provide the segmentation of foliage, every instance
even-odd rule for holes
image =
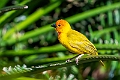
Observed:
[[[0,7],[0,43],[0,64],[1,74],[3,75],[0,79],[1,80],[4,78],[9,79],[9,76],[3,74],[6,74],[6,67],[13,70],[17,71],[18,69],[14,68],[14,69],[9,67],[15,67],[15,65],[22,65],[24,64],[31,69],[35,69],[32,74],[28,69],[28,73],[24,74],[14,75],[11,74],[10,76],[13,76],[13,79],[24,80],[26,79],[31,80],[71,80],[75,79],[78,80],[86,79],[93,80],[95,79],[100,80],[111,79],[109,80],[115,79],[115,80],[119,79],[120,74],[119,72],[120,66],[119,62],[115,61],[105,61],[105,67],[99,66],[101,65],[97,62],[92,63],[93,61],[91,60],[95,60],[98,58],[94,59],[90,60],[90,59],[86,60],[86,63],[82,64],[82,61],[80,60],[81,61],[79,65],[72,64],[65,66],[67,67],[62,66],[51,68],[49,66],[45,67],[44,71],[40,71],[41,69],[34,68],[33,66],[41,66],[48,65],[62,62],[63,64],[65,60],[69,58],[74,56],[75,55],[70,55],[68,51],[61,45],[59,43],[57,39],[57,35],[53,28],[49,26],[59,19],[66,19],[71,25],[74,29],[82,33],[88,37],[91,42],[93,42],[98,50],[99,54],[106,55],[115,55],[114,58],[115,60],[115,56],[119,57],[120,43],[119,29],[120,23],[120,4],[119,0],[105,0],[107,1],[99,0],[34,0],[1,0]],[[21,7],[27,5],[28,9],[21,8]],[[21,69],[20,70],[26,68],[27,67],[22,67],[16,66]],[[21,9],[17,11],[14,7],[17,6],[16,8]],[[8,10],[9,12],[4,11],[4,10]],[[101,58],[104,60],[105,57]],[[25,76],[23,77],[20,76]]]

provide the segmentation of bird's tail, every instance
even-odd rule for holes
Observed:
[[[100,62],[102,66],[106,66],[105,65],[102,60],[98,61]]]

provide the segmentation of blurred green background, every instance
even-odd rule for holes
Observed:
[[[19,64],[20,65],[26,64],[28,66],[27,67],[43,65],[66,60],[68,58],[74,56],[70,52],[65,49],[59,42],[57,38],[57,34],[54,29],[54,28],[51,27],[51,24],[56,22],[59,19],[65,19],[71,24],[72,28],[82,33],[87,36],[90,41],[95,44],[95,45],[98,50],[99,54],[104,55],[118,55],[119,57],[120,47],[120,32],[119,34],[120,28],[120,1],[118,0],[0,0],[0,9],[10,6],[22,6],[27,5],[29,9],[21,10],[13,10],[0,15],[0,67],[1,75],[6,73],[2,70],[4,66],[5,67],[14,66]],[[43,72],[38,72],[22,77],[18,77],[14,79],[17,80],[26,80],[24,79],[31,80],[119,80],[120,76],[120,63],[117,61],[104,61],[104,62],[106,66],[104,67],[103,67],[97,62],[86,63],[84,64],[58,68],[52,70],[48,70]]]

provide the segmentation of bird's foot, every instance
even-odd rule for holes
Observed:
[[[70,61],[78,56],[80,55],[77,55],[73,57],[66,60],[66,62],[72,62]]]
[[[66,62],[71,62],[71,60],[75,58],[76,63],[78,66],[79,59],[85,54],[80,54],[72,58],[66,60]]]
[[[78,65],[79,59],[85,54],[81,54],[77,56],[75,60],[77,65]]]

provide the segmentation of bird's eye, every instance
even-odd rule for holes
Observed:
[[[62,25],[58,24],[59,27]]]

